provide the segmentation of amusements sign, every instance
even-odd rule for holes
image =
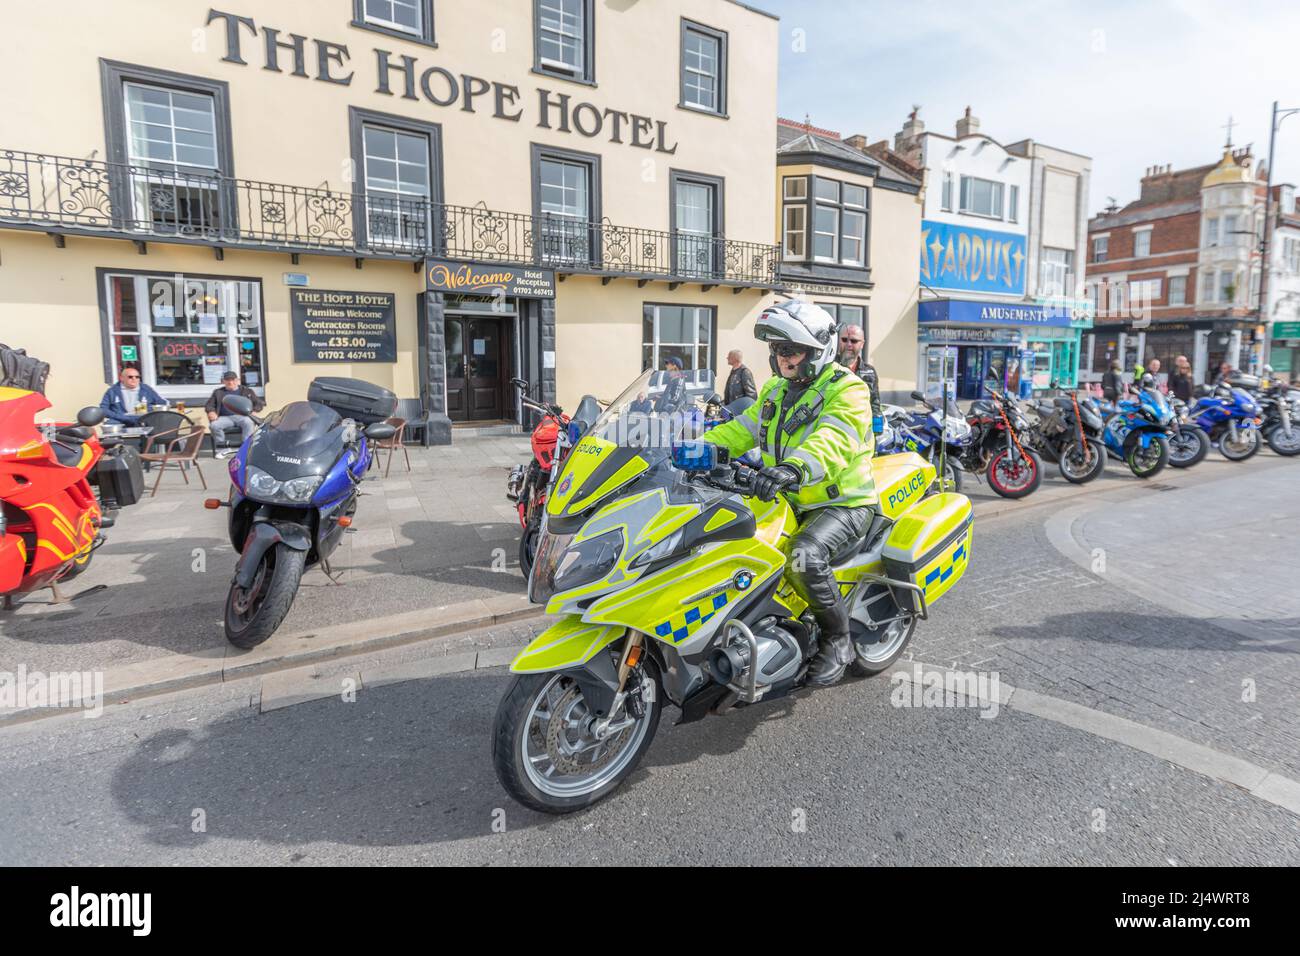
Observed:
[[[395,322],[395,293],[290,289],[294,361],[300,363],[355,362],[396,362]]]

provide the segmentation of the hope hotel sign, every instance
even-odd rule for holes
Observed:
[[[440,66],[422,67],[415,57],[374,48],[376,75],[375,92],[415,101],[423,99],[436,106],[472,113],[489,110],[495,119],[519,123],[525,114],[520,87],[463,73],[458,75]],[[211,9],[206,23],[223,22],[227,47],[222,61],[247,66],[244,38],[258,38],[264,70],[350,87],[356,74],[350,67],[351,54],[347,45],[257,25],[253,18]],[[537,87],[535,103],[535,127],[592,138],[603,137],[610,142],[674,155],[678,144],[669,144],[666,121],[583,101],[573,104],[571,95]]]

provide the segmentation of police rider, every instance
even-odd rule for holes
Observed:
[[[755,403],[738,417],[706,433],[702,438],[727,448],[734,457],[758,446],[764,466],[754,480],[755,497],[768,502],[784,491],[800,523],[791,540],[786,571],[797,593],[807,602],[819,628],[818,650],[810,664],[806,682],[822,687],[838,682],[853,659],[849,612],[833,576],[832,561],[844,557],[844,548],[862,538],[878,504],[871,466],[873,451],[871,392],[865,381],[835,361],[838,346],[836,321],[823,309],[806,301],[792,300],[767,308],[756,322],[755,337],[768,344],[773,377],[764,384]]]

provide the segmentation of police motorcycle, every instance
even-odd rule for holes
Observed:
[[[782,495],[767,503],[752,496],[757,469],[729,457],[724,448],[694,439],[693,413],[712,393],[711,383],[688,385],[673,403],[644,401],[652,373],[647,371],[616,399],[572,449],[547,500],[539,545],[529,580],[529,599],[559,619],[518,654],[493,723],[493,760],[498,779],[514,799],[535,810],[559,814],[583,808],[613,792],[637,766],[653,739],[665,705],[680,708],[679,724],[780,698],[800,687],[818,643],[817,624],[784,575],[796,515]],[[878,674],[897,660],[935,601],[962,579],[970,557],[973,514],[969,498],[953,493],[926,494],[936,479],[934,467],[915,453],[902,453],[873,460],[880,510],[865,534],[834,557],[835,572],[850,608],[855,676]]]

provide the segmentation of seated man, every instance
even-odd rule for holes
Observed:
[[[247,416],[231,413],[224,408],[222,402],[225,397],[231,395],[240,395],[252,402],[254,412],[262,410],[266,405],[250,388],[241,385],[239,372],[229,369],[222,375],[222,384],[212,393],[205,406],[211,429],[214,434],[214,442],[217,435],[236,428],[241,432],[240,444],[254,432],[256,426],[252,419]],[[227,450],[219,453],[217,457],[226,457],[231,453]]]
[[[158,406],[168,408],[168,402],[152,388],[141,381],[141,374],[138,368],[129,364],[122,368],[118,382],[108,388],[101,399],[100,406],[109,420],[133,427],[138,424],[141,416],[136,410],[139,404],[144,403],[149,411]]]

